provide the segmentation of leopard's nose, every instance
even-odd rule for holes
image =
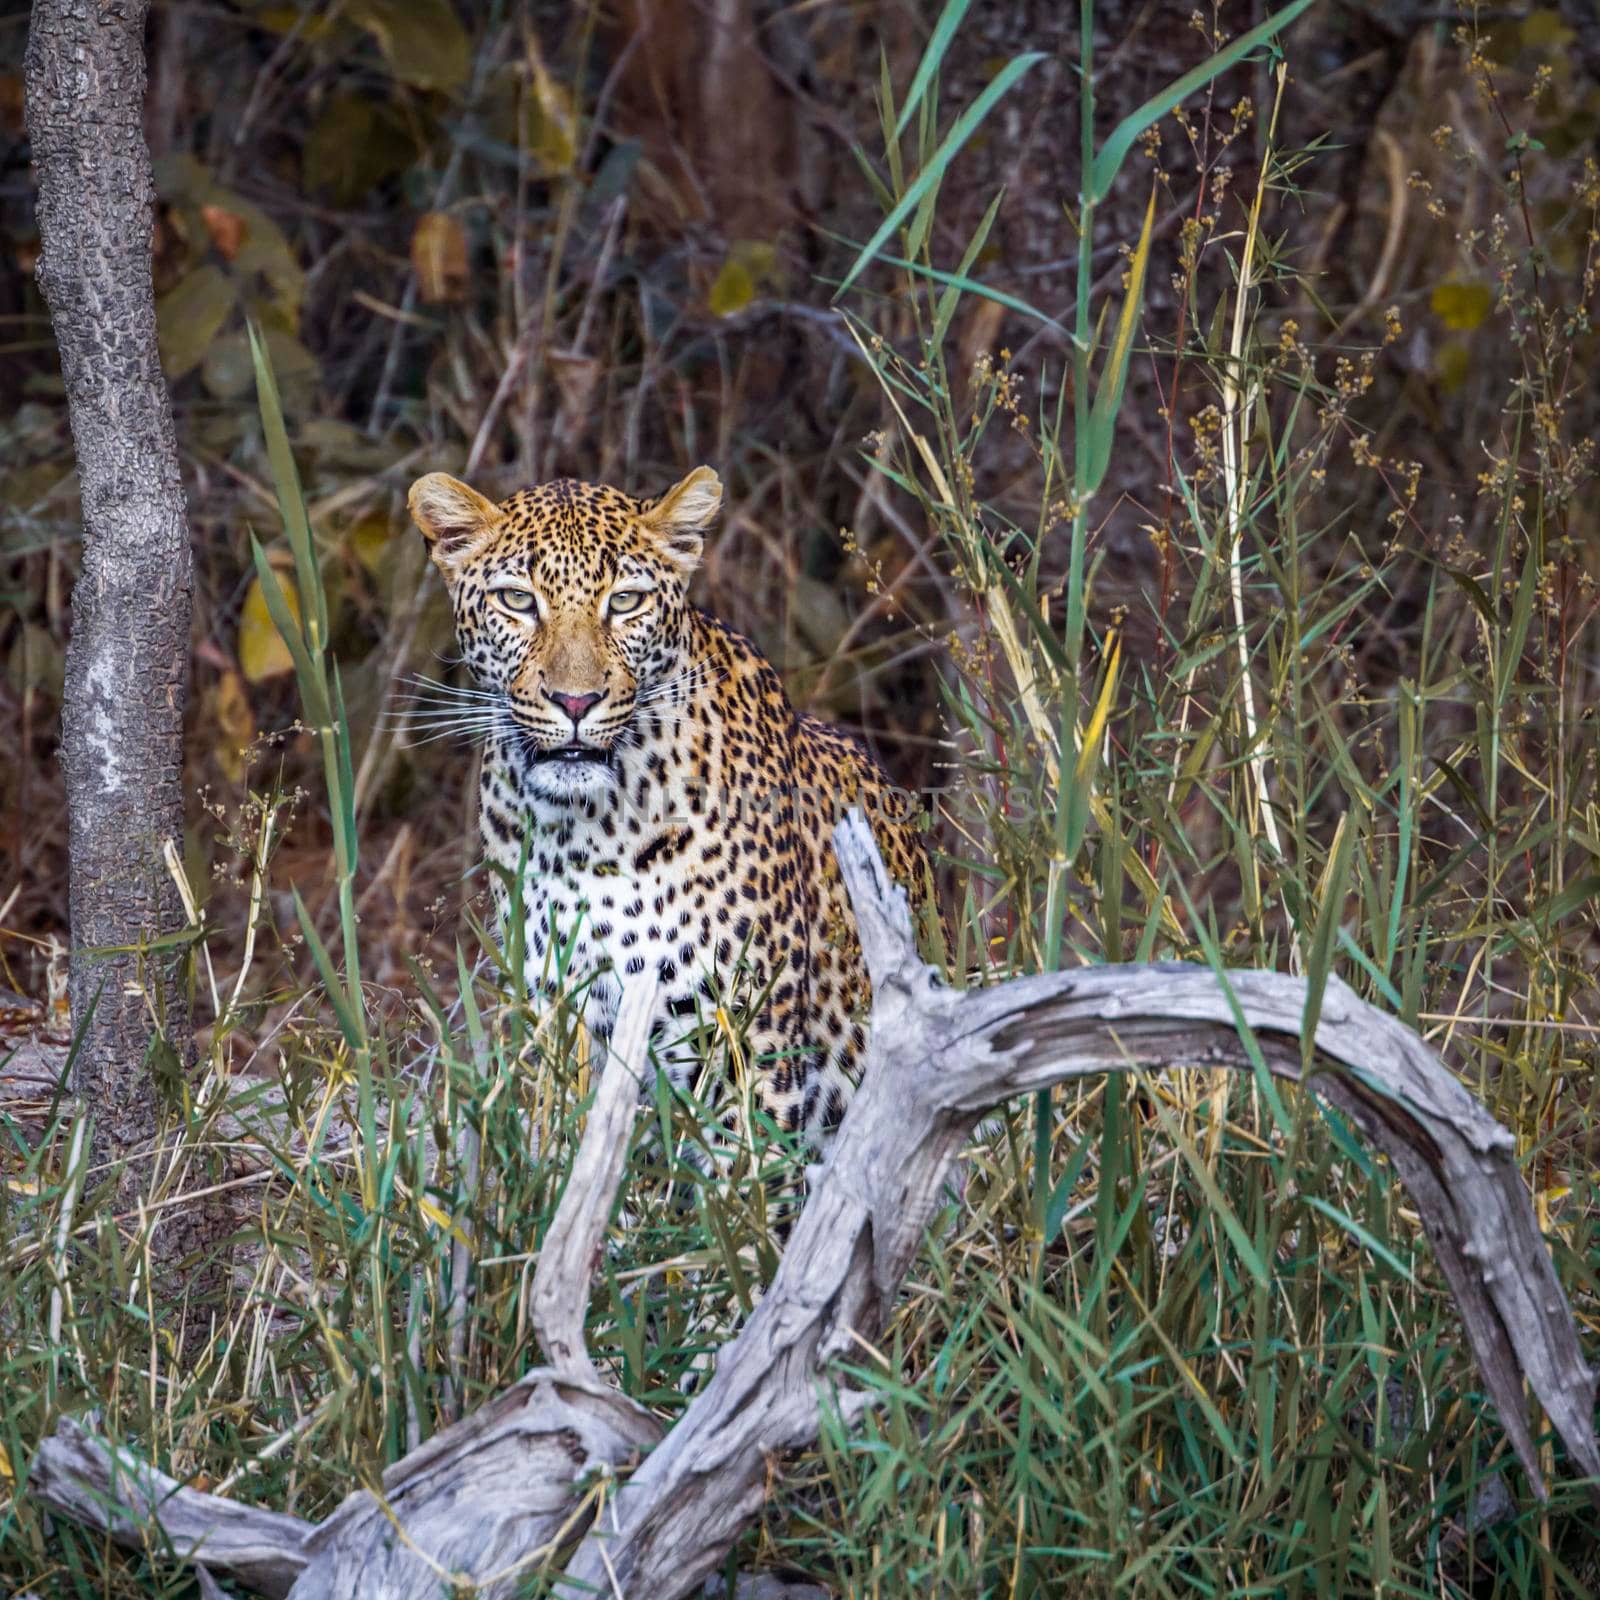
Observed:
[[[558,706],[571,720],[575,731],[581,722],[584,715],[603,699],[603,692],[591,692],[584,694],[572,694],[545,688],[543,692],[546,699]]]

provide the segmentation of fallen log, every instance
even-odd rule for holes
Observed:
[[[874,988],[873,1025],[865,1077],[795,1226],[773,1284],[740,1333],[720,1353],[713,1377],[668,1434],[596,1373],[582,1340],[589,1276],[619,1180],[644,1057],[646,1001],[630,990],[577,1160],[539,1264],[531,1309],[550,1365],[410,1454],[314,1530],[292,1519],[244,1522],[233,1503],[176,1489],[65,1423],[36,1453],[30,1489],[46,1504],[121,1538],[181,1550],[272,1595],[423,1598],[449,1579],[503,1597],[537,1564],[562,1568],[561,1593],[666,1600],[697,1593],[762,1507],[772,1457],[814,1441],[830,1364],[881,1333],[941,1196],[958,1150],[981,1118],[1007,1099],[1076,1078],[1119,1070],[1207,1065],[1301,1080],[1308,985],[1297,977],[1168,963],[1075,969],[966,993],[946,989],[917,956],[906,899],[888,880],[866,824],[852,814],[834,834]],[[1315,1025],[1317,1066],[1304,1085],[1336,1107],[1388,1158],[1407,1187],[1462,1314],[1467,1336],[1515,1451],[1539,1493],[1546,1491],[1522,1396],[1526,1380],[1580,1469],[1600,1479],[1600,1448],[1593,1430],[1595,1385],[1516,1165],[1514,1141],[1415,1034],[1330,978]],[[267,1570],[259,1544],[278,1528],[284,1564]],[[836,1391],[832,1402],[850,1414],[861,1398]],[[650,1453],[625,1482],[615,1476],[645,1449]]]

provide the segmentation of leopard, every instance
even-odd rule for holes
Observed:
[[[837,820],[852,805],[867,815],[890,876],[905,889],[919,926],[941,927],[923,812],[850,734],[794,706],[777,669],[747,637],[691,601],[690,588],[724,492],[716,470],[702,465],[653,498],[571,478],[544,482],[495,501],[442,471],[419,478],[407,503],[453,606],[458,652],[474,682],[460,713],[482,738],[478,807],[482,851],[503,930],[520,904],[527,993],[548,1000],[572,995],[594,1040],[610,1041],[625,984],[653,966],[658,981],[650,1034],[653,1061],[677,1088],[688,1088],[706,1059],[708,1038],[737,1016],[736,1061],[755,1104],[777,1128],[819,1147],[837,1130],[863,1065],[871,987],[830,835]]]

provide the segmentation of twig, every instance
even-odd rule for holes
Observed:
[[[1239,376],[1243,368],[1247,309],[1254,287],[1254,265],[1263,196],[1286,75],[1286,65],[1280,62],[1277,71],[1277,91],[1267,137],[1267,152],[1253,200],[1236,290],[1229,353],[1222,379],[1223,419],[1221,437],[1228,537],[1230,586],[1237,636],[1245,749],[1255,787],[1255,808],[1268,841],[1279,862],[1286,859],[1268,784],[1265,760],[1261,753],[1243,595],[1243,539],[1249,484],[1247,461],[1249,420],[1261,388],[1253,378],[1240,398]],[[1290,924],[1290,969],[1298,973],[1302,964],[1298,928],[1285,903],[1285,914]],[[1254,855],[1250,861],[1256,905],[1260,902],[1259,866]],[[1186,693],[1184,711],[1187,716],[1189,701]]]

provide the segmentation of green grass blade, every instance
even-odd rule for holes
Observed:
[[[307,616],[307,637],[313,653],[320,654],[328,639],[328,617],[298,470],[288,441],[279,394],[267,354],[253,321],[247,327],[269,464],[285,532],[293,555],[304,606],[311,608]]]
[[[308,715],[319,725],[331,719],[331,708],[327,701],[325,680],[308,647],[300,622],[295,618],[276,571],[268,560],[253,532],[250,536],[252,557],[269,615],[289,652]]]
[[[884,244],[921,203],[928,191],[939,182],[950,163],[972,136],[998,101],[1027,71],[1047,57],[1044,52],[1034,51],[1015,58],[993,79],[960,117],[928,163],[909,187],[857,257],[835,292],[835,300],[843,295],[867,266],[877,258]]]
[[[304,903],[297,886],[291,886],[294,903],[301,930],[339,1022],[342,1034],[352,1050],[360,1054],[366,1050],[365,1026],[359,1015],[350,1005],[325,946]]]
[[[1134,333],[1142,308],[1144,286],[1150,253],[1157,190],[1152,187],[1138,243],[1132,258],[1128,287],[1118,325],[1095,396],[1089,422],[1083,471],[1077,488],[1081,497],[1093,494],[1103,480],[1109,464],[1117,417],[1121,407]]]
[[[1407,1284],[1415,1286],[1416,1280],[1410,1267],[1400,1259],[1369,1230],[1344,1213],[1316,1195],[1302,1193],[1299,1197],[1303,1202],[1327,1217],[1398,1274]]]
[[[893,129],[893,139],[897,141],[901,137],[934,80],[956,32],[970,7],[971,0],[949,0],[936,23],[928,45],[919,63]]]
[[[1346,812],[1339,822],[1333,853],[1325,878],[1322,897],[1306,967],[1307,988],[1301,1043],[1303,1064],[1309,1071],[1315,1048],[1315,1037],[1327,983],[1331,971],[1356,841],[1363,830],[1364,816],[1358,805]]]
[[[1291,4],[1234,41],[1141,105],[1119,123],[1094,159],[1088,196],[1093,203],[1105,200],[1117,174],[1136,141],[1151,126],[1171,113],[1180,103],[1288,26],[1309,8],[1313,0],[1292,0]]]

